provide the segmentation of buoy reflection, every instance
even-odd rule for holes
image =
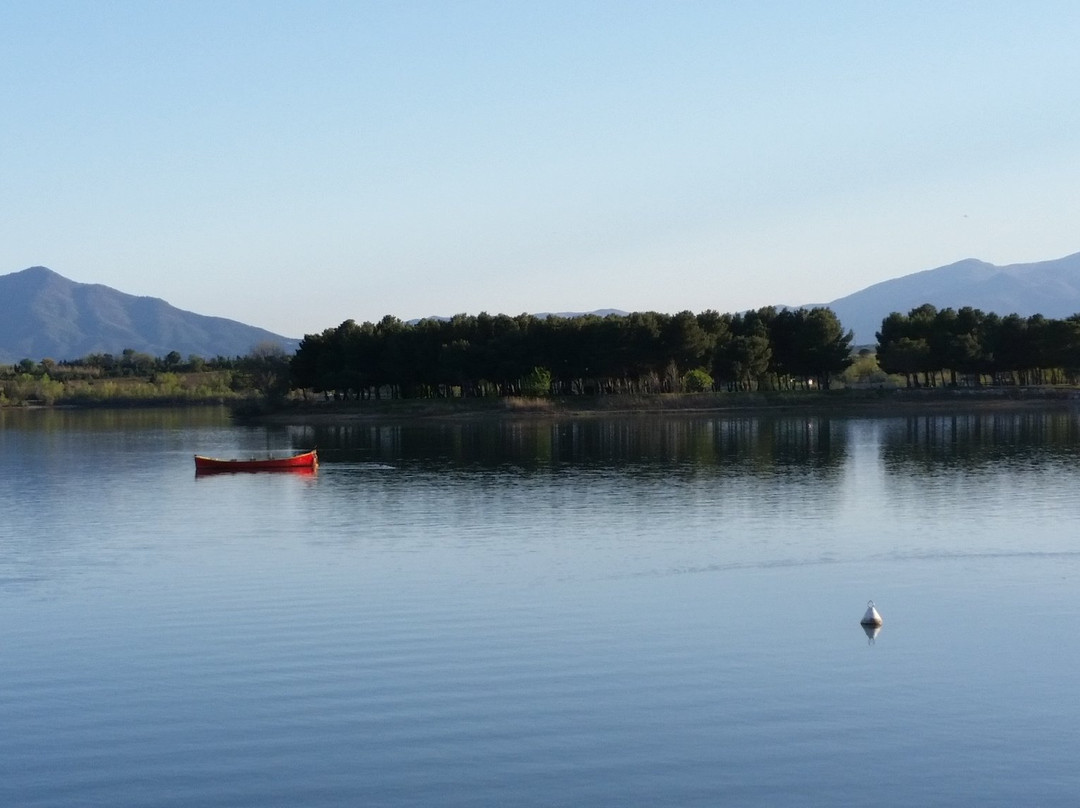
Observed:
[[[881,625],[863,624],[861,626],[868,639],[868,645],[873,645],[875,642],[882,629]]]

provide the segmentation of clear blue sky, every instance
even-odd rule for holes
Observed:
[[[972,256],[1000,264],[1057,258],[1080,249],[1080,3],[1039,2],[865,0],[708,2],[254,2],[44,2],[0,2],[0,194],[0,275],[42,264],[74,280],[162,298],[183,309],[240,320],[295,337],[354,318],[584,310],[735,311],[768,304],[826,302],[876,282]]]

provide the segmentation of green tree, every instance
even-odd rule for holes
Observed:
[[[713,390],[713,378],[703,369],[697,368],[687,372],[682,379],[683,391],[690,393],[699,393]]]
[[[523,395],[535,397],[547,396],[550,392],[552,377],[550,371],[545,368],[539,367],[535,367],[522,379],[521,390]]]

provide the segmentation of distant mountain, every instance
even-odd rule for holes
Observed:
[[[555,317],[569,319],[587,316],[595,316],[603,318],[609,315],[628,316],[628,312],[617,309],[601,309],[588,312],[560,312],[558,313],[546,312],[537,313],[530,315],[538,319],[546,319],[550,317]],[[409,325],[415,325],[423,320],[448,321],[452,319],[450,316],[434,315],[428,317],[415,319],[407,321]],[[515,315],[508,315],[512,317]]]
[[[1057,320],[1080,312],[1080,252],[1060,259],[1034,263],[999,266],[973,259],[969,259],[876,284],[863,290],[823,305],[833,309],[843,326],[855,331],[855,345],[874,343],[883,319],[893,312],[905,313],[927,302],[940,309],[950,307],[956,309],[967,306],[1002,315],[1015,313],[1027,317],[1038,313]]]
[[[11,364],[24,358],[66,360],[80,358],[93,353],[110,353],[118,355],[128,348],[157,357],[176,351],[186,358],[191,355],[206,357],[247,355],[259,343],[275,343],[291,354],[297,348],[298,341],[228,319],[200,315],[178,309],[159,299],[129,295],[102,285],[73,282],[44,267],[34,267],[0,277],[0,363]]]
[[[601,309],[588,312],[559,312],[555,313],[549,312],[538,313],[533,316],[539,319],[546,319],[550,317],[569,319],[587,316],[596,316],[602,318],[611,315],[624,316],[628,316],[628,312],[617,309]]]

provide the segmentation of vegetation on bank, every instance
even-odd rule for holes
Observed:
[[[323,412],[360,405],[375,412],[387,404],[400,413],[409,402],[440,402],[439,411],[524,410],[579,409],[567,401],[618,399],[611,407],[623,410],[732,405],[737,399],[766,406],[819,397],[806,394],[833,390],[913,388],[1008,390],[1080,384],[1080,314],[1064,320],[987,314],[972,308],[938,310],[927,304],[905,314],[893,313],[883,320],[876,350],[851,351],[852,336],[829,309],[789,310],[766,308],[740,314],[694,313],[558,317],[466,315],[407,324],[393,317],[360,325],[351,320],[306,338],[292,357],[270,344],[257,347],[247,357],[182,358],[176,352],[157,358],[128,349],[119,355],[97,354],[68,362],[23,360],[14,366],[0,366],[0,406],[39,405],[115,406],[227,402],[249,413],[268,412],[288,401],[318,403]]]
[[[447,321],[425,320],[410,325],[388,316],[377,324],[348,322],[304,338],[292,362],[293,386],[335,400],[350,400],[617,395],[695,394],[704,392],[829,391],[837,381],[846,387],[991,388],[1080,384],[1080,314],[1063,320],[987,313],[971,308],[938,310],[927,303],[905,314],[893,313],[883,320],[876,353],[868,349],[852,355],[851,337],[830,309],[780,310],[770,307],[740,314],[694,313],[558,317],[459,315]]]
[[[904,377],[907,387],[964,386],[971,387],[994,386],[1076,385],[1080,380],[1080,313],[1063,320],[1048,319],[1038,315],[1025,318],[1012,314],[1003,317],[972,308],[937,310],[933,305],[925,304],[905,314],[893,313],[884,319],[878,336],[877,361],[884,372]]]
[[[185,360],[175,351],[160,359],[127,348],[120,355],[96,354],[77,360],[60,362],[47,358],[37,362],[26,358],[13,366],[0,366],[0,406],[53,405],[89,406],[134,406],[150,404],[182,404],[238,402],[254,399],[282,398],[289,389],[289,357],[275,346],[260,346],[244,357],[204,359],[193,355]]]
[[[739,314],[681,312],[672,316],[650,312],[625,315],[562,317],[459,315],[445,321],[430,319],[408,324],[393,317],[360,325],[349,319],[337,327],[304,338],[292,362],[293,386],[336,399],[350,399],[605,395],[636,395],[730,391],[827,389],[852,364],[850,331],[845,332],[831,309],[783,310],[767,308]]]

